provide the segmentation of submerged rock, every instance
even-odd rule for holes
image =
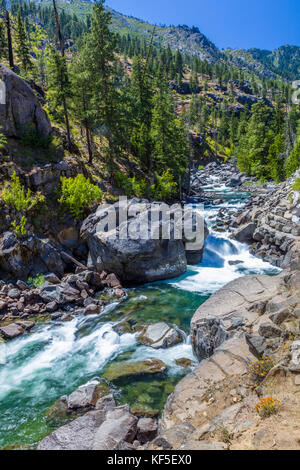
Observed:
[[[102,376],[107,380],[113,382],[117,381],[121,379],[135,378],[150,375],[161,374],[166,372],[169,367],[160,360],[151,358],[143,361],[135,362],[121,362],[113,363],[108,366],[104,372]]]
[[[155,349],[163,348],[167,348],[175,345],[183,341],[183,337],[182,333],[162,321],[161,323],[157,323],[147,326],[138,337],[138,340],[143,344],[148,345]]]

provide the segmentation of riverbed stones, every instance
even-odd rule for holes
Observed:
[[[86,307],[84,311],[84,315],[95,315],[100,313],[101,311],[101,305],[92,303]]]
[[[183,341],[183,336],[181,332],[164,322],[160,322],[145,327],[141,334],[138,336],[138,340],[143,344],[150,346],[155,349],[166,348],[171,347]]]
[[[61,283],[57,285],[55,284],[47,284],[49,283],[43,285],[40,292],[40,296],[45,303],[49,303],[54,302],[59,305],[63,305],[64,304],[73,302],[77,300],[80,296],[80,292],[72,287],[66,283]]]
[[[131,362],[119,362],[111,363],[104,371],[102,377],[111,382],[116,382],[123,379],[135,378],[139,378],[145,376],[149,376],[166,373],[168,366],[162,362],[164,361],[152,358],[150,358],[143,361]]]

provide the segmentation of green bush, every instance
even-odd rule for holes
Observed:
[[[166,201],[172,199],[177,196],[178,189],[178,185],[174,180],[172,175],[169,169],[160,176],[156,175],[156,184],[149,186],[146,180],[141,178],[139,180],[135,177],[130,178],[129,176],[123,173],[119,172],[115,173],[115,181],[117,186],[122,189],[128,197],[136,196],[141,198],[144,197],[159,200]]]
[[[300,191],[300,178],[298,178],[300,177],[296,178],[295,182],[292,188],[292,189],[296,191]]]
[[[7,140],[3,133],[0,132],[0,149],[4,148],[5,144],[6,146]]]
[[[178,190],[178,186],[173,177],[169,169],[160,176],[157,176],[157,180],[156,184],[151,187],[152,191],[152,197],[159,200],[166,201],[172,199],[177,196]]]
[[[19,178],[15,171],[11,177],[11,181],[10,185],[3,190],[1,194],[1,198],[6,204],[15,208],[19,212],[28,212],[38,205],[44,202],[45,198],[41,193],[33,194],[29,188],[26,192],[24,186],[22,186]]]
[[[101,189],[97,186],[92,184],[89,179],[86,179],[83,174],[78,174],[75,178],[69,177],[71,178],[63,177],[61,179],[61,196],[58,202],[66,207],[71,213],[75,218],[80,218],[92,203],[100,201],[102,193]]]
[[[27,218],[26,220],[25,216],[22,216],[19,225],[16,220],[13,221],[11,225],[14,233],[15,233],[18,238],[20,238],[25,237],[27,233],[26,226]]]
[[[38,288],[42,286],[44,284],[45,280],[45,276],[42,274],[38,274],[33,278],[34,277],[29,277],[27,281],[28,285],[31,287]]]

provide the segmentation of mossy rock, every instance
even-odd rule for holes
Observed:
[[[180,358],[176,360],[175,363],[179,366],[186,368],[192,367],[193,363],[192,360],[191,360],[187,358]]]
[[[106,369],[103,374],[103,378],[111,382],[114,382],[122,379],[133,378],[137,378],[151,375],[162,374],[166,372],[168,368],[168,366],[158,359],[151,358],[143,361],[133,362],[116,362],[109,365]]]

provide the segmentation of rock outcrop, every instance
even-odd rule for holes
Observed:
[[[200,361],[211,356],[218,347],[227,339],[233,336],[238,329],[244,329],[252,327],[259,317],[264,311],[267,302],[275,296],[278,291],[283,280],[281,275],[272,277],[266,275],[260,276],[251,275],[239,278],[231,282],[212,295],[207,301],[198,308],[191,321],[191,338],[194,351]]]
[[[294,397],[300,384],[299,372],[300,368],[300,326],[298,322],[300,311],[300,271],[283,271],[277,277],[259,276],[247,276],[233,281],[216,293],[197,310],[191,322],[191,331],[193,346],[200,363],[193,371],[178,383],[174,391],[169,397],[165,406],[161,422],[159,435],[147,448],[152,450],[167,449],[222,449],[220,439],[223,443],[223,448],[237,449],[254,448],[270,448],[287,449],[300,447],[291,422],[299,419],[299,414],[296,410]],[[256,410],[259,397],[272,395],[284,402],[283,410],[275,421],[280,423],[262,421]],[[269,371],[259,377],[260,385],[251,383],[251,363],[265,355],[273,358]],[[259,433],[266,438],[264,444],[257,443]],[[282,431],[274,433],[274,426]],[[290,437],[290,442],[286,441],[287,432]]]
[[[10,232],[5,232],[0,239],[0,271],[18,279],[26,280],[30,275],[35,276],[36,274],[53,272],[59,276],[63,275],[66,264],[62,258],[59,248],[48,239],[41,239],[32,234],[23,239],[18,239],[14,233]]]
[[[51,127],[49,119],[46,113],[42,108],[35,94],[27,82],[5,66],[0,65],[0,78],[5,85],[2,85],[5,96],[4,102],[0,103],[0,126],[3,130],[4,134],[9,137],[22,137],[24,130],[32,129],[45,138],[49,136],[51,132]]]

